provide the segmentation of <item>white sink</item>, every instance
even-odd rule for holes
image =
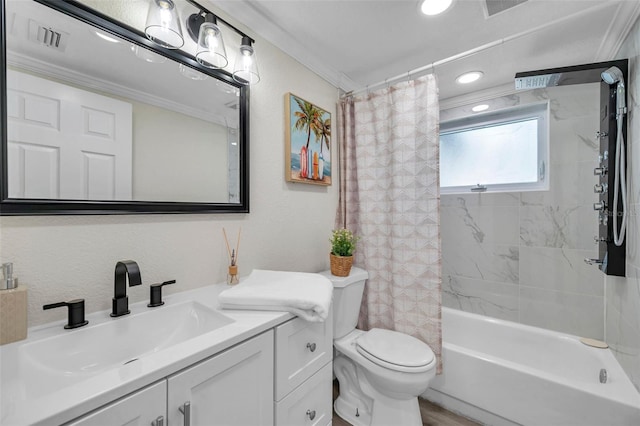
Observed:
[[[132,314],[95,325],[90,325],[63,334],[25,344],[21,349],[23,359],[38,369],[49,370],[57,375],[61,373],[66,376],[89,375],[132,362],[149,354],[159,351],[234,322],[231,318],[193,301],[172,305],[167,305],[136,314]]]

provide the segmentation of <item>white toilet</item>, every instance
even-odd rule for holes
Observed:
[[[364,286],[369,274],[365,271],[354,267],[348,277],[335,277],[328,271],[321,273],[332,281],[334,286],[333,307],[334,346],[335,350],[333,369],[340,385],[340,395],[333,405],[337,414],[355,426],[422,425],[417,397],[427,390],[431,380],[435,375],[436,360],[434,354],[427,344],[411,336],[390,330],[376,329],[365,331],[356,329]]]

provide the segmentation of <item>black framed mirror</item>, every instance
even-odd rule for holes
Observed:
[[[2,126],[0,164],[1,193],[0,215],[184,213],[249,213],[249,86],[235,81],[226,69],[210,69],[197,62],[187,45],[179,50],[169,50],[152,43],[138,27],[91,7],[93,0],[1,0],[0,15],[3,24],[0,36],[2,66],[0,116]],[[199,12],[197,2],[177,0],[181,17]],[[127,7],[145,3],[121,1]],[[185,29],[185,42],[191,42]],[[127,17],[136,15],[127,10]]]

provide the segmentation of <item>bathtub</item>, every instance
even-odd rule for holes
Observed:
[[[428,391],[422,396],[448,409],[490,425],[595,425],[640,425],[640,395],[628,378],[609,349],[599,349],[587,346],[580,342],[578,337],[443,307],[443,374],[434,378]],[[600,371],[603,367],[607,373],[606,383],[600,383]]]

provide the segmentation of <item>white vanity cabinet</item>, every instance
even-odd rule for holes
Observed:
[[[309,322],[297,317],[274,326],[227,349],[178,370],[167,371],[166,376],[158,381],[71,421],[67,426],[125,425],[166,426],[214,426],[219,425],[236,426],[326,426],[332,423],[332,360],[333,356],[332,315],[327,319],[324,323]]]
[[[332,364],[333,350],[332,315],[330,314],[326,322],[319,323],[306,321],[300,318],[295,318],[275,328],[275,352],[276,356],[275,369],[275,422],[277,426],[293,425],[297,426],[308,425],[324,426],[331,423],[332,415]]]
[[[273,394],[274,332],[270,330],[258,336],[250,339],[168,377],[160,382],[123,398],[78,419],[68,424],[75,426],[117,425],[174,426],[182,425],[199,426],[232,425],[272,426],[274,421],[273,408]]]
[[[69,426],[94,426],[99,425],[122,426],[166,426],[166,406],[167,384],[166,380],[157,383],[136,392],[67,424]]]
[[[268,426],[273,424],[273,330],[262,334],[168,378],[168,417],[170,426],[182,425],[197,426],[234,425]]]

